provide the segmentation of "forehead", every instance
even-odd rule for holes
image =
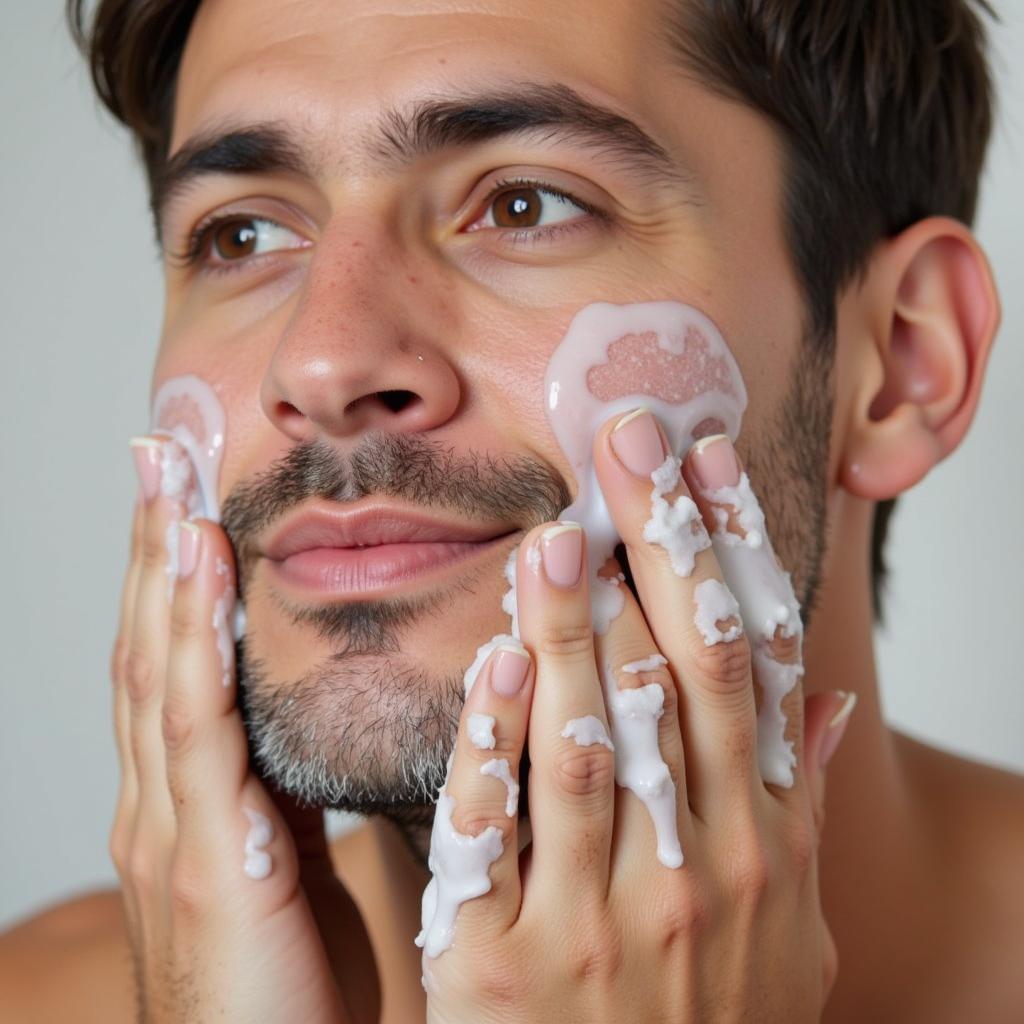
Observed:
[[[656,79],[650,72],[658,41],[653,14],[654,0],[558,0],[476,0],[472,3],[417,0],[203,0],[190,32],[178,78],[171,151],[196,130],[243,112],[298,121],[325,139],[334,131],[339,151],[381,106],[401,105],[413,98],[515,80],[568,82],[600,102],[657,118]]]

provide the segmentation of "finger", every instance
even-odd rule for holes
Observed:
[[[130,746],[138,779],[138,816],[135,828],[150,842],[168,841],[174,831],[174,819],[166,781],[166,769],[161,727],[161,716],[168,651],[170,607],[174,584],[178,523],[186,511],[180,479],[188,474],[188,459],[180,445],[166,439],[144,438],[145,443],[132,446],[145,495],[139,582],[136,594],[126,685],[130,701],[129,728]],[[183,459],[186,472],[181,473]]]
[[[126,685],[127,665],[133,626],[135,599],[141,567],[141,555],[144,514],[143,496],[141,490],[133,511],[129,562],[122,590],[119,624],[111,659],[112,700],[115,739],[120,767],[120,781],[117,803],[109,839],[109,852],[119,876],[123,879],[127,873],[129,852],[138,801],[138,781],[130,745],[130,706]],[[125,910],[132,930],[136,928],[137,910],[130,887],[124,885]]]
[[[595,468],[613,520],[624,543],[642,609],[656,643],[680,687],[682,743],[687,761],[687,792],[692,810],[703,820],[731,815],[738,799],[748,804],[761,798],[756,759],[756,712],[749,648],[722,580],[722,576],[697,508],[679,474],[679,460],[669,456],[664,434],[650,411],[643,408],[604,425],[594,441]]]
[[[122,587],[119,622],[111,659],[111,673],[115,736],[121,775],[121,791],[119,807],[130,803],[133,809],[137,791],[137,778],[130,746],[130,714],[129,699],[126,686],[127,668],[134,623],[134,609],[141,568],[142,535],[144,520],[144,507],[141,492],[133,510],[129,562]]]
[[[530,760],[529,805],[533,841],[529,884],[523,897],[523,913],[547,917],[556,912],[578,912],[582,906],[604,905],[608,887],[610,850],[614,811],[614,761],[603,694],[595,660],[586,553],[586,535],[578,523],[546,524],[530,532],[519,547],[517,571],[517,603],[522,641],[533,655],[536,673],[528,736]]]
[[[233,640],[229,625],[236,595],[232,552],[226,536],[215,523],[202,519],[180,524],[178,575],[170,621],[171,642],[161,722],[166,784],[171,794],[177,828],[175,861],[181,875],[200,880],[216,879],[236,893],[273,876],[274,882],[256,888],[254,898],[274,900],[296,882],[298,865],[294,842],[271,797],[249,769],[248,748],[242,718],[235,701],[236,685]]]
[[[773,551],[762,510],[729,439],[722,434],[698,441],[688,454],[682,468],[711,534],[713,548],[728,586],[736,598],[750,642],[756,682],[760,692],[757,745],[761,776],[765,783],[782,788],[774,791],[780,799],[787,799],[783,790],[807,786],[796,753],[802,749],[803,711],[802,620],[789,575],[782,569]],[[798,791],[791,794],[791,800],[803,804],[807,794]]]
[[[810,804],[816,834],[820,840],[825,821],[825,801],[826,767],[836,750],[843,736],[850,717],[857,703],[857,694],[839,691],[812,695],[805,698],[804,726],[804,758],[806,764],[814,768],[807,771]]]
[[[685,842],[692,832],[687,791],[677,689],[666,660],[659,651],[640,607],[627,587],[622,587],[623,611],[611,621],[606,633],[595,636],[595,651],[604,687],[616,757],[616,782],[627,791],[616,792],[610,884],[615,887],[617,874],[635,884],[638,869],[649,874],[655,860],[670,868],[682,866]],[[602,575],[612,579],[618,571],[618,563],[611,560]],[[621,699],[626,692],[648,691],[642,699]]]
[[[452,943],[457,913],[460,945],[471,951],[512,925],[521,911],[521,885],[518,866],[518,834],[520,761],[525,740],[533,686],[532,660],[525,648],[511,637],[499,637],[480,648],[477,658],[487,657],[479,673],[467,672],[467,692],[448,778],[438,800],[431,850],[434,892],[426,899],[437,908],[424,924],[423,943],[426,956],[435,957]]]

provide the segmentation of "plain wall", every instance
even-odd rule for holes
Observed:
[[[127,550],[130,512],[136,486],[126,440],[146,429],[148,380],[161,320],[162,290],[142,179],[127,138],[99,109],[63,25],[59,4],[6,2],[0,43],[0,193],[4,208],[0,251],[3,443],[0,451],[4,514],[0,542],[0,647],[4,656],[0,752],[0,925],[84,889],[117,884],[106,846],[119,781],[112,727],[108,662]],[[889,626],[878,644],[884,696],[890,720],[918,737],[977,758],[1024,771],[1024,677],[1016,648],[1024,602],[1021,597],[1024,412],[1024,352],[1020,336],[1024,320],[1024,205],[1020,193],[1024,160],[1024,4],[1004,0],[1004,25],[994,32],[1001,111],[985,183],[978,234],[993,261],[1005,303],[1004,327],[991,364],[980,414],[964,447],[901,503],[890,547],[894,581],[889,601]]]

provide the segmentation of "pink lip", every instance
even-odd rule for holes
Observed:
[[[351,509],[325,503],[307,507],[277,528],[262,549],[276,575],[284,581],[305,591],[342,596],[394,590],[492,549],[512,532],[506,523],[468,524],[428,517],[419,511],[378,503]]]

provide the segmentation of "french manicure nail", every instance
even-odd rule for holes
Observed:
[[[160,490],[161,472],[161,446],[160,442],[148,437],[132,437],[129,442],[144,498],[148,502],[153,500]]]
[[[690,450],[689,463],[699,485],[706,491],[716,490],[723,487],[736,487],[740,479],[740,466],[731,441],[726,435],[713,435],[697,441]]]
[[[649,410],[642,407],[622,417],[610,433],[610,442],[615,455],[633,474],[646,479],[666,461],[667,453],[657,423]]]
[[[541,539],[541,555],[546,576],[551,583],[562,588],[571,588],[576,586],[581,577],[582,559],[582,529],[579,523],[565,521],[543,532]]]
[[[516,695],[521,689],[525,681],[530,662],[529,653],[523,648],[518,648],[508,644],[499,645],[491,670],[491,687],[500,696],[510,698]]]
[[[188,521],[181,521],[178,525],[179,532],[178,547],[178,575],[179,579],[187,578],[195,571],[198,561],[202,538],[201,530],[193,523]]]
[[[819,769],[823,770],[835,752],[845,732],[853,711],[857,703],[858,695],[854,692],[836,691],[845,698],[842,705],[830,721],[819,750]]]

